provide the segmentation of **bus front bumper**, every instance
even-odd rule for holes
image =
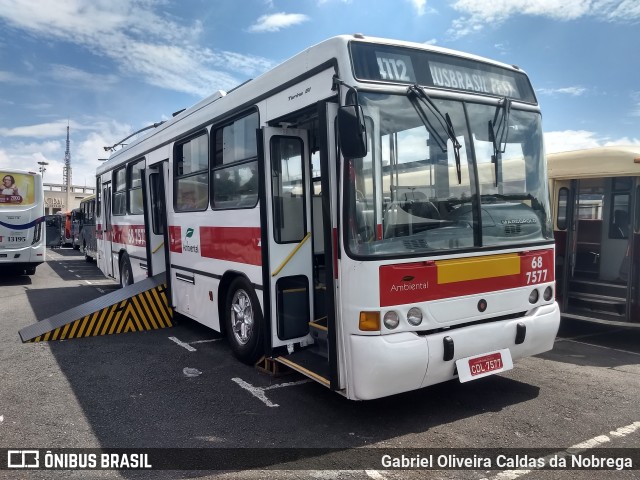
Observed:
[[[349,398],[361,400],[373,399],[408,391],[450,380],[457,377],[455,372],[456,360],[508,348],[513,359],[535,355],[552,349],[560,321],[560,313],[558,304],[539,306],[528,315],[519,318],[479,324],[456,328],[433,334],[421,335],[416,332],[402,332],[388,335],[372,336],[350,335],[351,360]],[[444,337],[451,337],[454,345],[454,354],[451,360],[444,361]],[[523,343],[515,344],[518,323],[526,326],[526,335]]]

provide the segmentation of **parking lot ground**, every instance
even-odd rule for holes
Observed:
[[[563,320],[553,351],[517,361],[513,370],[465,384],[454,381],[378,400],[355,403],[297,374],[274,378],[235,360],[224,336],[181,316],[174,328],[46,343],[22,344],[17,333],[22,327],[119,288],[115,281],[103,278],[98,269],[73,250],[61,249],[53,252],[33,277],[0,277],[0,299],[4,313],[0,317],[0,357],[3,367],[0,386],[0,448],[161,448],[168,455],[178,447],[213,453],[218,449],[262,449],[264,467],[252,471],[236,466],[230,471],[162,471],[138,472],[129,470],[24,472],[7,478],[287,478],[395,480],[409,478],[477,479],[574,479],[577,471],[500,468],[463,470],[389,470],[380,463],[345,470],[322,455],[307,455],[300,470],[279,462],[272,448],[307,449],[336,449],[357,460],[360,451],[399,454],[412,448],[474,449],[544,448],[560,452],[581,444],[588,453],[604,447],[637,449],[640,444],[640,330]],[[584,471],[579,472],[579,478],[638,478],[640,471]]]

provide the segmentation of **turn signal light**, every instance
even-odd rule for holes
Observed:
[[[359,321],[359,329],[362,331],[380,331],[380,313],[376,311],[375,312],[360,312]]]

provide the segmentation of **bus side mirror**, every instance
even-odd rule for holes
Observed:
[[[367,156],[367,135],[363,111],[359,105],[348,105],[340,107],[338,111],[338,133],[340,150],[345,158],[361,158]]]

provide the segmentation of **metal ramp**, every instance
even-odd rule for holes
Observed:
[[[165,272],[121,289],[115,291],[21,329],[19,334],[23,343],[59,340],[141,331],[172,327],[173,310],[169,305],[166,293]]]

